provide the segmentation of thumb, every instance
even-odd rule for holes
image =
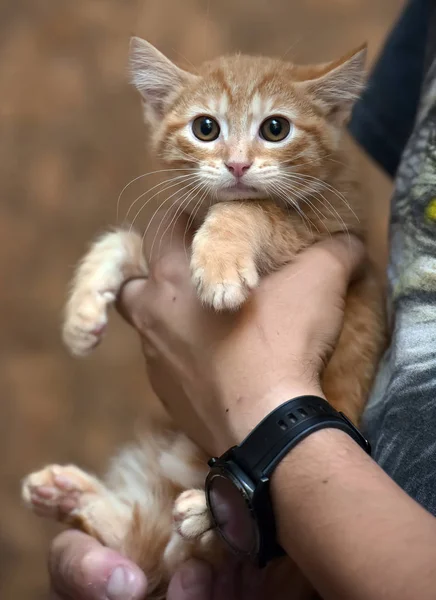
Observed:
[[[133,279],[126,282],[123,286],[117,301],[116,307],[121,316],[130,324],[139,331],[141,331],[143,326],[143,309],[146,302],[148,281],[147,279]]]
[[[102,546],[94,539],[78,531],[68,531],[59,535],[52,544],[49,560],[49,569],[52,592],[60,598],[79,598],[83,600],[141,600],[145,597],[147,582],[144,573],[134,564],[114,551]]]
[[[171,581],[168,589],[167,600],[210,600],[212,596],[213,574],[210,566],[200,561],[190,560],[184,564],[174,576]]]

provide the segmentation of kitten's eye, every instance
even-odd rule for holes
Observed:
[[[217,139],[220,133],[220,128],[216,120],[210,117],[206,116],[202,116],[195,119],[192,124],[192,130],[195,136],[202,141],[208,142],[213,141]]]
[[[289,133],[291,128],[291,124],[286,118],[278,116],[274,116],[265,120],[260,127],[259,133],[262,138],[267,141],[272,142],[278,142],[283,140],[287,137]]]

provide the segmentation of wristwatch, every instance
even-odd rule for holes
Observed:
[[[276,539],[276,529],[269,489],[270,478],[274,470],[291,449],[313,432],[326,428],[336,428],[348,434],[370,455],[370,444],[347,417],[342,413],[337,411],[322,398],[315,396],[302,396],[285,402],[264,418],[260,423],[242,442],[239,446],[232,447],[219,458],[212,458],[209,462],[210,470],[206,480],[206,499],[217,531],[233,552],[249,558],[260,567],[264,566],[272,559],[284,553]]]

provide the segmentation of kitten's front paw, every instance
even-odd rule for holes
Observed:
[[[115,301],[115,293],[110,290],[96,291],[90,290],[80,292],[78,291],[71,296],[67,307],[65,320],[62,333],[64,343],[73,355],[79,356],[83,356],[87,354],[99,344],[104,334],[108,320],[107,313],[107,306]]]
[[[258,286],[259,277],[255,262],[251,258],[229,261],[212,256],[204,261],[198,258],[194,253],[192,257],[191,265],[193,280],[200,298],[202,302],[216,310],[236,310],[241,307],[248,297],[251,290]]]

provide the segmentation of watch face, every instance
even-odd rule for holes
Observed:
[[[209,506],[218,530],[222,537],[236,552],[247,555],[257,555],[259,547],[259,538],[257,525],[250,507],[250,499],[246,488],[228,472],[225,474],[215,473],[209,478],[207,491]]]

